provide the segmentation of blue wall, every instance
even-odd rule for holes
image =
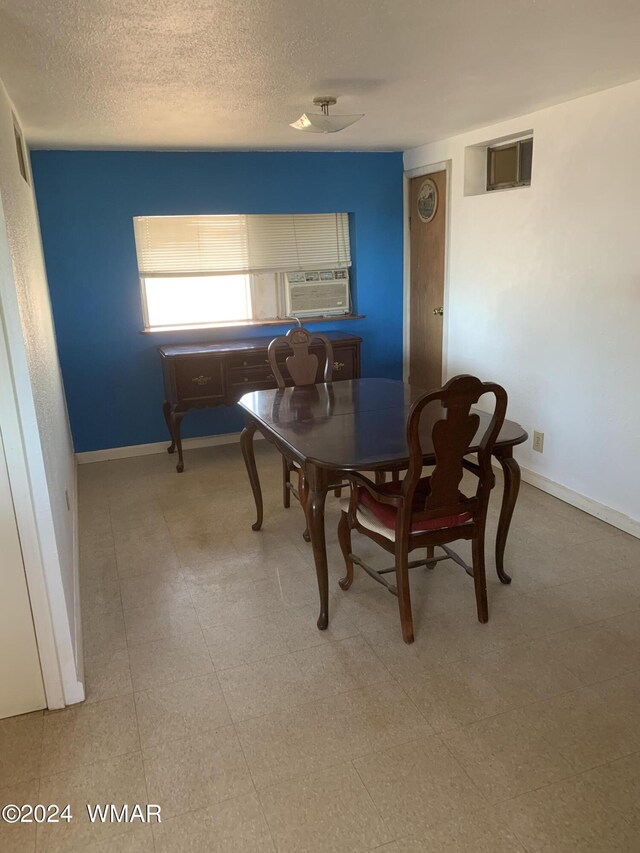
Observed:
[[[402,374],[402,159],[401,153],[189,153],[34,151],[31,157],[58,344],[76,452],[159,441],[167,438],[161,407],[163,396],[160,363],[156,348],[160,344],[229,339],[244,332],[221,330],[144,335],[132,222],[134,215],[315,212],[347,211],[353,215],[353,252],[357,312],[367,315],[365,320],[313,325],[318,330],[331,327],[363,336],[363,375],[400,378]],[[190,412],[183,423],[184,437],[240,430],[243,421],[236,407]],[[272,327],[247,330],[247,334],[279,334],[283,329]]]

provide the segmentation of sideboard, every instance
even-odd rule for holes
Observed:
[[[165,400],[163,410],[171,441],[168,453],[178,452],[177,472],[183,472],[184,466],[181,433],[182,420],[189,409],[235,404],[246,392],[278,387],[268,362],[267,351],[272,336],[257,336],[216,343],[159,347],[163,372]],[[338,381],[360,377],[361,337],[337,332],[325,332],[333,347],[333,380]],[[325,364],[323,345],[319,342],[309,348],[318,355],[318,368],[317,381],[321,382]],[[278,362],[284,362],[291,349],[284,344],[277,356]]]

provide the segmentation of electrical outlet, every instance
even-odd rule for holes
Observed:
[[[72,510],[71,509],[69,496],[68,491],[69,490],[65,489],[65,498],[68,512],[69,511]]]
[[[544,432],[534,431],[533,436],[533,450],[538,452],[543,453],[544,441]]]

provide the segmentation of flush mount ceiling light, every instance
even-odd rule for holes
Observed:
[[[322,111],[321,113],[304,114],[296,121],[290,124],[291,127],[298,130],[315,133],[333,133],[342,130],[360,120],[364,114],[350,115],[329,115],[329,106],[335,105],[337,101],[336,97],[332,96],[320,96],[313,99],[314,105],[321,107]]]

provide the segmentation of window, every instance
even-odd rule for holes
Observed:
[[[197,325],[204,326],[218,324],[240,323],[252,318],[250,290],[250,276],[244,274],[232,275],[179,277],[150,277],[144,279],[144,288],[146,296],[147,320],[147,328],[194,325],[194,317],[198,320]]]
[[[487,191],[512,187],[527,186],[531,184],[533,139],[529,138],[487,148],[487,180],[486,187]]]
[[[351,264],[348,214],[320,214],[183,216],[134,217],[134,227],[145,327],[147,331],[274,322],[293,316],[318,316],[350,313],[348,268]]]

